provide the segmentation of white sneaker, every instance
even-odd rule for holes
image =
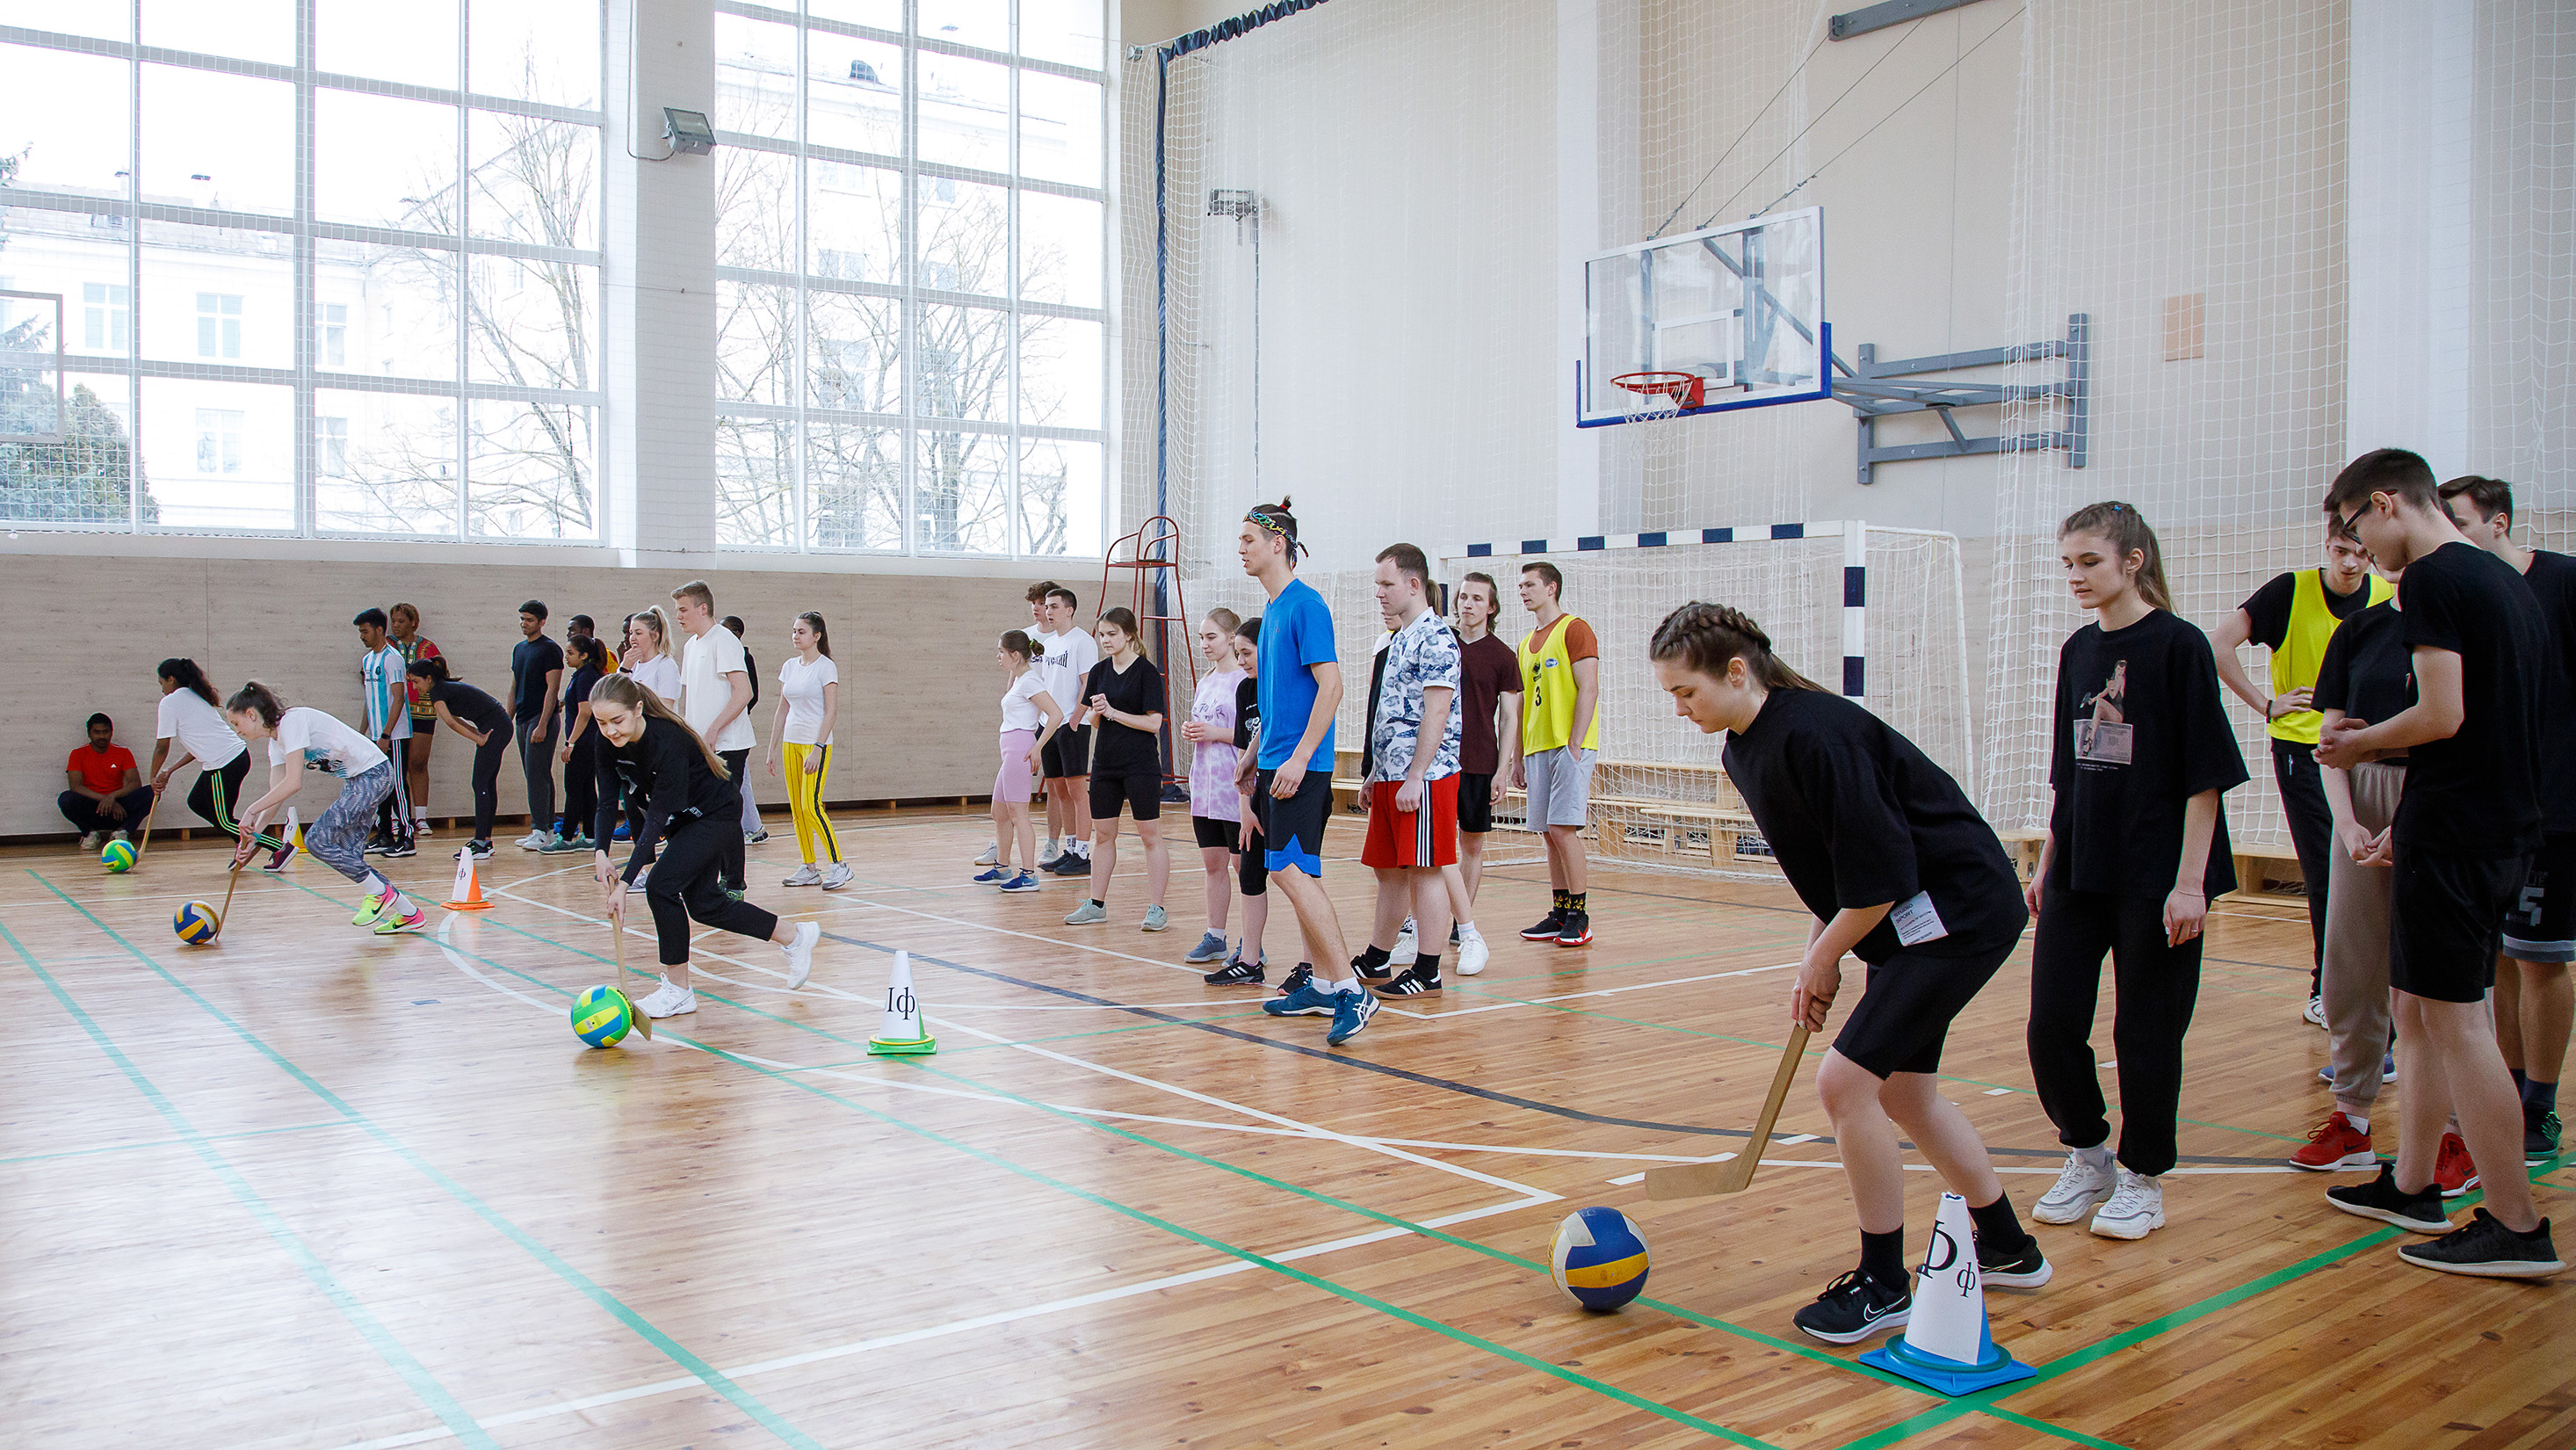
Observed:
[[[103,849],[104,841],[103,833],[97,832],[89,832],[82,835],[79,842],[79,849],[83,851],[97,851]]]
[[[820,934],[819,924],[810,921],[799,924],[792,942],[783,948],[789,961],[787,988],[792,991],[802,987],[810,978],[812,967],[812,953]]]
[[[645,885],[651,869],[649,864],[638,869],[629,890],[641,890]]]
[[[130,842],[132,838],[128,831],[120,829],[113,832],[111,840],[115,842]]]
[[[1036,864],[1039,869],[1050,867],[1062,856],[1062,848],[1054,837],[1038,837],[1037,842],[1038,857]],[[995,850],[996,861],[988,864],[998,864],[998,848]]]
[[[2116,1186],[2115,1173],[2125,1173],[2114,1165],[2096,1167],[2084,1150],[2071,1150],[2065,1167],[2055,1185],[2033,1207],[2031,1216],[2035,1221],[2055,1225],[2069,1224],[2079,1220],[2112,1194]]]
[[[1462,930],[1458,946],[1457,969],[1461,976],[1472,976],[1482,973],[1491,952],[1481,934]]]
[[[2165,1222],[2160,1178],[2135,1174],[2123,1167],[2118,1167],[2116,1188],[2108,1202],[2095,1214],[2090,1225],[2091,1232],[2100,1236],[2125,1240],[2141,1239]]]
[[[1416,961],[1419,955],[1416,922],[1412,917],[1406,917],[1397,939],[1390,951],[1388,964],[1399,969]]]
[[[998,853],[999,841],[988,842],[982,853],[971,863],[981,866],[997,866],[999,858]]]
[[[658,988],[635,1005],[649,1017],[659,1019],[691,1013],[697,1011],[697,1003],[693,989],[677,987],[666,976],[661,978]]]
[[[2321,1029],[2328,1027],[2321,996],[2312,996],[2307,1002],[2302,1014],[2304,1021]]]
[[[845,863],[835,863],[825,872],[822,883],[823,889],[830,890],[840,889],[849,885],[854,878],[853,870]]]
[[[805,863],[798,870],[782,881],[782,885],[788,887],[817,886],[824,878],[813,863]]]
[[[549,833],[539,830],[533,830],[515,844],[522,850],[537,851],[546,846],[551,839]]]

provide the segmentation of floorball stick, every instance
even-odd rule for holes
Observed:
[[[236,862],[229,873],[230,879],[222,907],[216,912],[216,935],[218,939],[222,938],[228,916],[229,906],[240,877],[241,863]]]
[[[137,848],[135,865],[139,866],[148,850],[154,819],[157,815],[157,808],[161,793],[155,790],[152,804],[147,810],[147,816],[140,843]]]
[[[1744,1150],[1726,1162],[1673,1165],[1649,1170],[1645,1178],[1649,1199],[1661,1200],[1733,1194],[1748,1187],[1771,1135],[1772,1129],[1798,1068],[1810,1034],[1802,1024],[1793,1031],[1752,1134]]]

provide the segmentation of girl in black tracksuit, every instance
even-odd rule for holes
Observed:
[[[438,720],[476,745],[471,775],[475,807],[472,838],[459,852],[475,859],[488,859],[492,853],[490,834],[498,800],[497,783],[499,771],[513,741],[511,718],[506,707],[487,693],[452,676],[444,656],[433,656],[412,661],[406,671],[419,682],[425,697],[431,701]]]
[[[646,895],[657,933],[662,976],[658,988],[636,1005],[655,1019],[696,1011],[689,975],[690,921],[774,942],[788,953],[787,987],[793,991],[807,980],[819,927],[810,921],[788,928],[777,916],[726,891],[721,877],[728,843],[739,849],[741,795],[722,762],[671,707],[631,677],[623,674],[602,677],[589,698],[601,741],[594,841],[596,878],[605,890],[607,911],[621,924],[626,891],[651,866]],[[643,802],[644,818],[623,873],[614,872],[608,853],[621,789],[627,800]]]
[[[2208,900],[2236,886],[2220,796],[2248,779],[2205,633],[2172,614],[2156,537],[2132,506],[2116,502],[2086,506],[2064,521],[2058,540],[2071,591],[2098,619],[2070,637],[2061,651],[2052,728],[2052,809],[2041,864],[2026,894],[2038,917],[2027,1040],[2038,1096],[2071,1152],[2064,1172],[2031,1213],[2039,1223],[2070,1224],[2090,1213],[2096,1235],[2137,1240],[2165,1222],[2161,1177],[2175,1165],[2183,1039],[2195,1005]],[[2123,1124],[2115,1164],[2090,1035],[2104,954],[2113,959],[2117,1070]]]

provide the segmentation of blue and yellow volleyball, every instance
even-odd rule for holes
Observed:
[[[206,902],[191,900],[183,903],[174,913],[173,930],[182,943],[193,945],[207,945],[213,943],[220,929],[220,921],[214,908]]]
[[[110,873],[121,873],[128,870],[135,864],[137,853],[132,843],[125,841],[110,841],[101,853],[101,863]]]
[[[1637,1297],[1645,1285],[1649,1268],[1647,1243],[1634,1223],[1616,1209],[1598,1206],[1581,1208],[1561,1221],[1554,1242],[1550,1265],[1555,1283],[1586,1310],[1614,1311]]]
[[[599,1048],[614,1046],[626,1037],[632,1028],[632,1005],[622,992],[613,986],[599,985],[585,989],[574,999],[569,1013],[574,1032],[589,1046]]]

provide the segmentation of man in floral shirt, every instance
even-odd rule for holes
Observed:
[[[1462,727],[1455,704],[1462,677],[1457,639],[1431,605],[1432,589],[1426,557],[1416,545],[1398,543],[1376,556],[1376,593],[1390,635],[1370,724],[1369,818],[1362,863],[1375,871],[1379,885],[1372,943],[1355,964],[1363,980],[1387,982],[1376,990],[1383,995],[1414,995],[1441,990],[1439,946],[1445,944],[1451,923],[1450,901],[1441,868],[1457,862],[1457,813]],[[1388,959],[1408,910],[1418,924],[1417,941],[1433,945],[1401,973],[1394,973]]]

